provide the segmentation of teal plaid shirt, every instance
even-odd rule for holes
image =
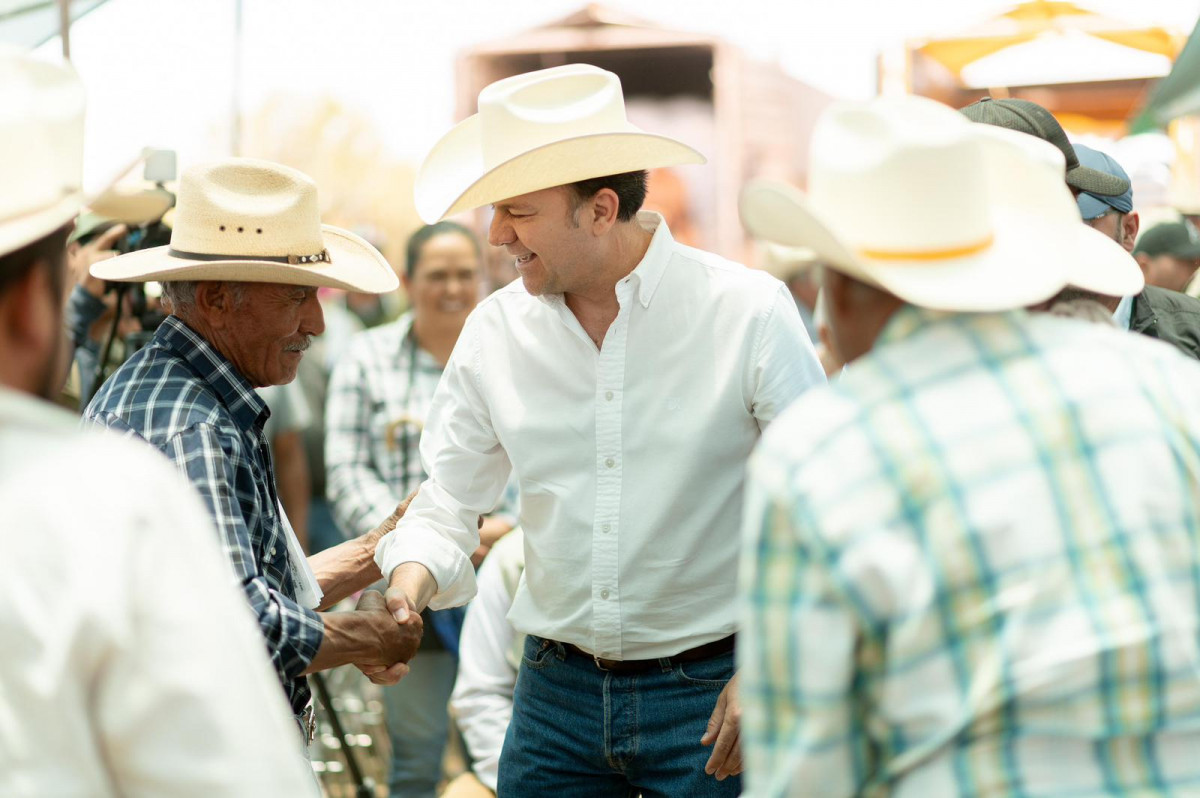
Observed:
[[[1022,313],[947,315],[905,307],[888,323],[872,352],[861,358],[834,384],[803,396],[768,430],[752,462],[742,566],[744,632],[739,642],[748,795],[1041,796],[1200,795],[1200,368],[1166,345],[1097,324]]]

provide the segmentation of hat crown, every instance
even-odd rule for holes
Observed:
[[[980,188],[986,178],[979,140],[971,135],[969,122],[953,111],[935,102],[906,99],[900,105],[879,101],[868,106],[846,105],[827,111],[814,130],[811,153],[810,195],[828,226],[842,240],[860,251],[913,254],[978,246],[993,235],[988,193]]]
[[[228,159],[223,161],[191,167],[181,177],[171,241],[172,249],[209,256],[271,257],[306,256],[319,253],[324,249],[316,185],[306,174],[279,164],[251,159]]]
[[[578,136],[630,131],[634,128],[627,121],[620,79],[613,73],[587,64],[573,64],[519,75],[496,82],[484,88],[479,95],[479,120],[484,163],[487,168],[493,168],[531,149]]]
[[[71,66],[43,62],[13,50],[0,49],[0,79],[4,100],[0,105],[0,171],[4,184],[0,194],[0,225],[19,222],[24,218],[52,207],[82,190],[83,119],[85,100],[83,86]]]

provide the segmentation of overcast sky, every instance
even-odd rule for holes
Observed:
[[[283,91],[300,96],[331,95],[373,117],[394,156],[417,162],[454,119],[454,58],[463,50],[564,16],[582,7],[582,0],[426,0],[243,0],[244,28],[240,106],[249,112]],[[112,0],[76,24],[72,36],[73,59],[89,89],[87,184],[98,186],[146,144],[178,149],[181,165],[228,154],[233,84],[234,0]],[[896,48],[907,39],[954,32],[1012,6],[1003,0],[612,0],[606,5],[666,26],[723,36],[757,59],[778,62],[787,72],[836,96],[865,99],[875,91],[876,56],[883,48]],[[1129,21],[1190,32],[1200,11],[1200,0],[1084,0],[1087,7]]]

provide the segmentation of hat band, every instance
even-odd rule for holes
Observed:
[[[322,263],[333,263],[327,248],[316,254],[302,255],[271,256],[257,255],[239,255],[198,253],[179,250],[168,246],[168,254],[172,257],[190,260],[207,261],[263,261],[298,265]]]
[[[959,247],[943,249],[913,250],[882,250],[861,248],[857,250],[860,256],[872,260],[915,261],[946,260],[969,256],[983,251],[991,247],[994,242],[994,235],[989,234],[985,239],[976,243]]]

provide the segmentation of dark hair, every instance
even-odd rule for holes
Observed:
[[[25,278],[39,263],[49,270],[51,287],[58,296],[64,287],[66,247],[68,237],[73,228],[73,221],[43,237],[5,255],[0,255],[0,294],[4,293],[15,284]]]
[[[577,210],[583,202],[593,197],[601,190],[607,188],[612,190],[618,196],[618,220],[623,221],[631,220],[642,206],[646,197],[648,173],[645,169],[637,171],[592,178],[569,184],[568,188],[573,192],[575,199],[573,210]]]
[[[420,258],[423,247],[432,238],[439,235],[450,233],[459,234],[467,238],[471,243],[477,255],[482,256],[481,246],[476,236],[464,225],[451,221],[442,221],[429,225],[423,226],[409,237],[406,248],[405,274],[411,280],[414,276],[417,263]]]

